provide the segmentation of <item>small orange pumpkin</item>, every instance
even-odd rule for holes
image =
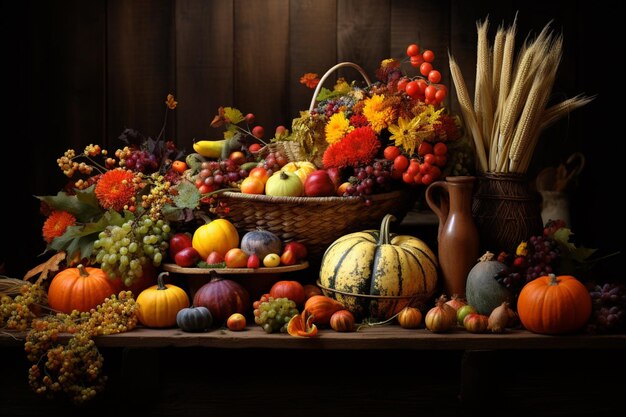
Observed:
[[[592,302],[590,294],[584,285],[574,277],[566,275],[557,277],[554,273],[549,275],[540,277],[526,284],[522,289],[518,297],[517,308],[519,318],[525,328],[533,332],[543,334],[562,334],[576,331],[583,327],[589,319],[592,311]]]
[[[331,316],[330,321],[330,325],[333,330],[340,332],[350,332],[354,331],[355,327],[355,318],[353,314],[348,310],[344,309],[336,312]]]
[[[320,325],[329,325],[331,316],[336,312],[345,308],[341,303],[331,298],[324,295],[315,295],[306,300],[304,309],[309,311],[313,316],[313,322]]]
[[[75,310],[86,312],[96,307],[100,304],[108,297],[116,293],[116,286],[102,269],[93,267],[84,267],[81,263],[74,268],[67,268],[56,274],[51,283],[48,290],[48,303],[51,308],[62,312],[68,314]]]

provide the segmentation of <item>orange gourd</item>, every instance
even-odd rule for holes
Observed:
[[[163,277],[169,273],[163,272],[157,277],[157,284],[142,291],[137,298],[137,317],[140,323],[147,327],[158,328],[164,328],[176,325],[176,319],[179,311],[190,306],[189,298],[186,292],[180,287],[170,284],[164,284]]]
[[[517,307],[519,318],[525,328],[533,332],[543,334],[561,334],[577,331],[585,325],[589,319],[592,311],[592,302],[590,294],[584,285],[573,276],[558,276],[552,274],[540,277],[526,284],[522,289],[518,298]]]
[[[75,310],[86,312],[96,307],[100,304],[108,297],[116,293],[116,286],[102,269],[93,267],[84,267],[81,263],[74,268],[67,268],[55,275],[48,289],[48,304],[53,309],[68,314]]]
[[[320,325],[329,325],[331,316],[336,312],[345,308],[341,303],[331,298],[324,295],[315,295],[306,300],[304,309],[309,311],[313,316],[313,322]]]

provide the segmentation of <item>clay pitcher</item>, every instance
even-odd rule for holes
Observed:
[[[427,203],[439,219],[438,238],[438,259],[442,276],[443,287],[448,297],[456,295],[464,298],[466,281],[470,269],[476,264],[480,249],[479,234],[472,215],[473,190],[476,178],[472,176],[448,176],[445,181],[437,181],[428,186],[425,195]]]

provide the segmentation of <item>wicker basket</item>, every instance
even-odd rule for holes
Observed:
[[[393,192],[371,195],[369,206],[359,197],[280,197],[229,192],[220,193],[217,198],[221,202],[225,202],[229,208],[228,212],[225,216],[241,232],[256,230],[260,228],[275,233],[283,242],[298,241],[307,246],[310,262],[319,263],[326,248],[338,238],[348,233],[379,227],[381,221],[386,214],[393,214],[399,223],[415,203],[414,193],[408,190],[398,190]]]

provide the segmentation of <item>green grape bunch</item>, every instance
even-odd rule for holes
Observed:
[[[142,276],[144,266],[150,263],[156,267],[160,266],[169,248],[169,238],[171,234],[171,228],[168,221],[163,219],[154,220],[147,215],[143,215],[136,219],[127,221],[120,226],[114,225],[108,226],[98,235],[98,239],[94,242],[94,250],[95,260],[111,279],[120,278],[127,287]]]

